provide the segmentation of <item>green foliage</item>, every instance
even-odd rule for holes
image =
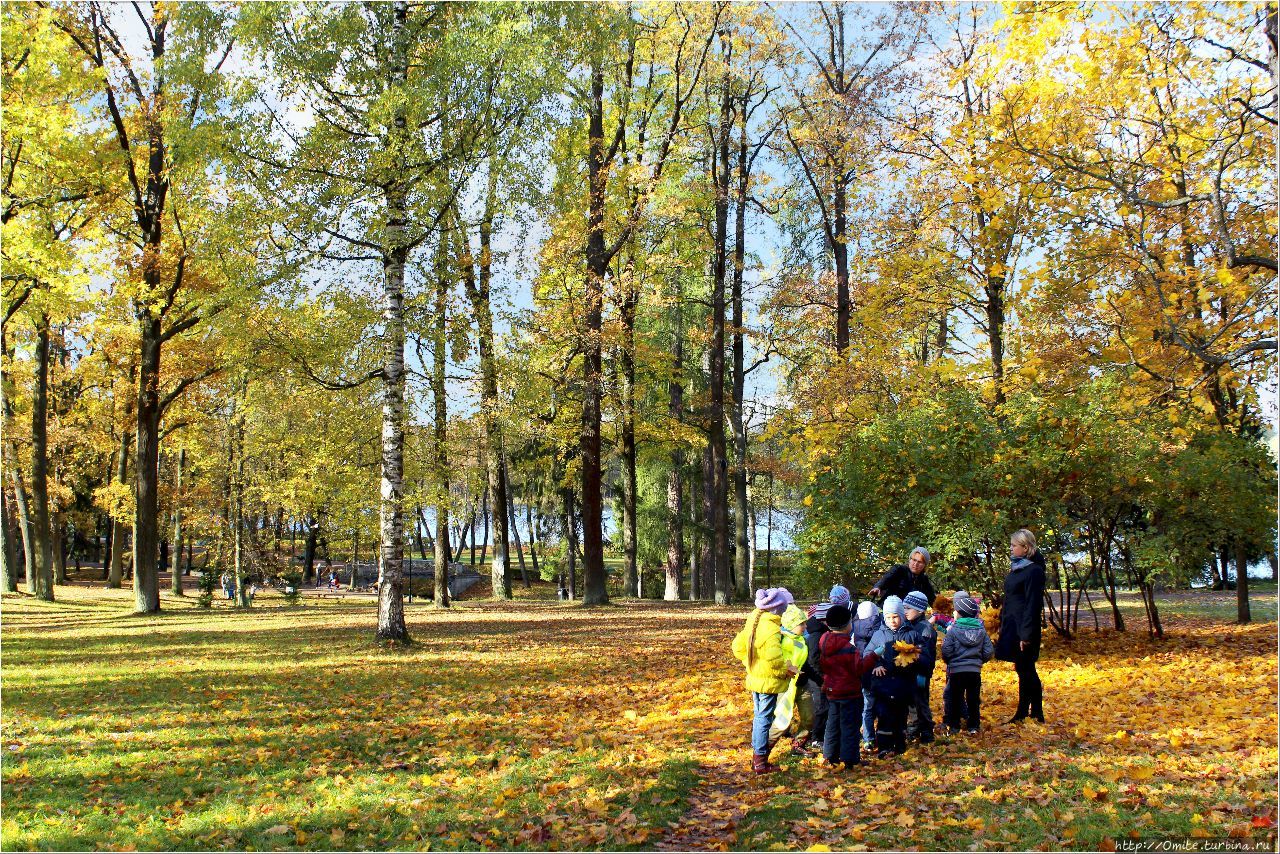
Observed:
[[[1144,560],[1162,571],[1161,579],[1178,585],[1203,578],[1205,566],[1224,544],[1242,543],[1251,560],[1260,557],[1275,544],[1276,520],[1273,498],[1277,491],[1276,464],[1265,447],[1256,441],[1233,434],[1209,433],[1200,435],[1166,461],[1161,479],[1144,496],[1145,523],[1136,547]]]
[[[940,389],[909,409],[877,417],[844,438],[831,464],[816,471],[808,488],[812,502],[802,530],[798,577],[809,586],[838,581],[869,585],[890,563],[903,561],[914,543],[926,544],[936,559],[930,573],[938,587],[968,586],[995,591],[1007,569],[1007,536],[1020,527],[1032,528],[1048,551],[1077,549],[1091,531],[1115,528],[1118,545],[1127,545],[1145,577],[1183,584],[1197,576],[1215,547],[1245,536],[1252,554],[1260,554],[1274,539],[1275,468],[1266,449],[1256,441],[1227,433],[1202,433],[1185,445],[1168,439],[1169,427],[1158,419],[1127,418],[1108,402],[1118,400],[1116,383],[1100,380],[1073,397],[1053,401],[1025,394],[993,414],[974,393],[957,387]]]
[[[215,568],[210,567],[206,567],[200,575],[198,583],[199,594],[197,598],[197,602],[201,608],[211,608],[214,597],[214,593],[218,586],[218,579]]]

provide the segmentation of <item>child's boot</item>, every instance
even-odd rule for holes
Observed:
[[[753,755],[753,763],[752,767],[753,773],[759,775],[773,772],[778,769],[773,765],[768,762],[768,753],[757,753]]]

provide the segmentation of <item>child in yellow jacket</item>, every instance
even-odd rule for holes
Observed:
[[[746,667],[746,689],[752,693],[754,712],[752,729],[753,771],[760,775],[777,769],[768,763],[769,733],[780,694],[786,691],[799,668],[788,660],[783,648],[781,634],[781,616],[794,599],[784,587],[756,590],[755,610],[732,642],[733,653]]]

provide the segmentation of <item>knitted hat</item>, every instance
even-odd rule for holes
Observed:
[[[958,600],[962,598],[970,598],[970,595],[968,591],[963,589],[958,589],[952,594],[953,601]]]
[[[836,584],[831,588],[828,599],[834,605],[842,605],[847,607],[850,603],[851,599],[850,591],[842,585]]]
[[[956,614],[961,617],[973,618],[977,616],[979,612],[978,602],[971,598],[966,596],[954,598],[954,605]]]
[[[929,551],[924,546],[917,546],[912,549],[911,555],[918,553],[921,554],[926,564],[931,563],[931,556]]]
[[[928,609],[930,603],[928,598],[922,591],[912,591],[907,595],[903,601],[904,607],[913,609],[922,612],[922,613]]]
[[[798,635],[802,633],[801,628],[806,619],[806,613],[793,603],[786,607],[782,615],[781,624],[783,629],[789,630],[794,634]]]
[[[883,607],[883,612],[886,616],[892,613],[897,613],[900,617],[903,616],[903,600],[896,596],[891,595],[884,600]]]
[[[794,601],[792,596],[785,587],[761,589],[756,591],[755,602],[756,608],[780,615],[785,611],[786,607]]]
[[[859,619],[866,619],[870,618],[878,613],[877,605],[870,601],[864,601],[859,604],[856,612]]]
[[[823,602],[808,607],[806,615],[810,618],[816,618],[819,620],[825,620],[827,611],[831,606],[831,602]]]
[[[852,618],[852,613],[849,608],[843,605],[834,605],[827,611],[826,622],[828,627],[834,630],[838,630],[848,626]]]

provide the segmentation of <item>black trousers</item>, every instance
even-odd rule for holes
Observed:
[[[1016,717],[1029,716],[1043,720],[1043,685],[1036,669],[1037,655],[1028,655],[1020,651],[1015,663],[1015,670],[1019,679],[1019,696]]]
[[[811,681],[808,686],[813,704],[813,720],[810,741],[821,744],[825,737],[829,708],[829,702],[822,690],[821,686]]]
[[[908,713],[906,726],[908,738],[917,739],[922,743],[931,743],[934,738],[934,721],[931,710],[930,702],[931,680],[927,680],[922,688],[913,680],[911,684],[912,695],[908,705]]]
[[[845,699],[831,699],[829,702],[823,748],[824,757],[828,763],[842,762],[847,766],[857,765],[860,761],[860,730],[863,707],[863,699],[860,692],[856,697]]]
[[[962,717],[967,718],[966,723],[968,729],[979,730],[980,715],[981,676],[979,672],[949,673],[948,680],[948,688],[945,692],[944,722],[952,729],[959,729]]]
[[[910,698],[905,691],[893,694],[877,691],[875,695],[876,745],[879,750],[902,754],[906,749],[906,721]]]

